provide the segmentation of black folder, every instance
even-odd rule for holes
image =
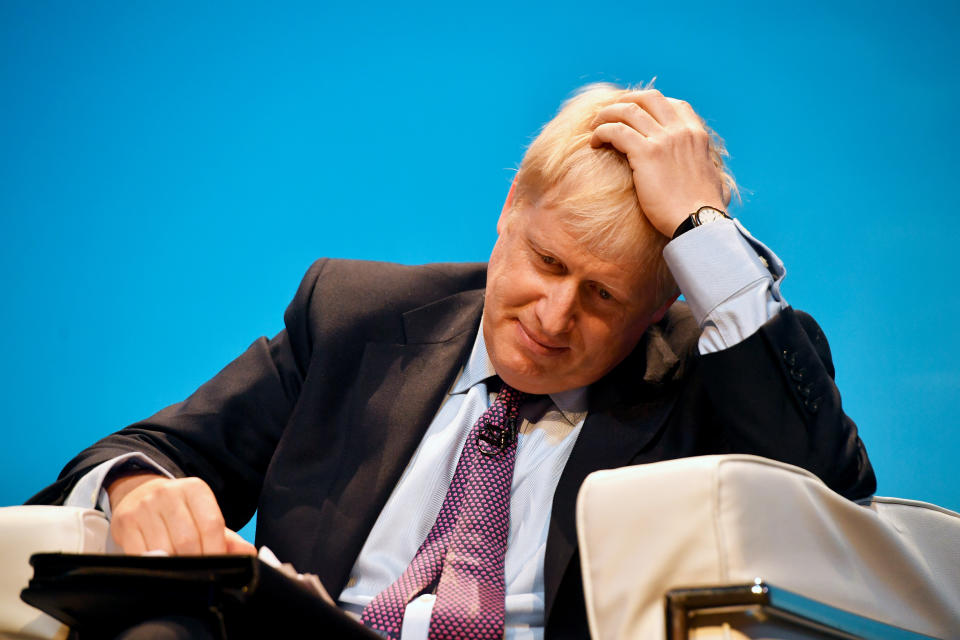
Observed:
[[[116,555],[41,553],[30,558],[35,574],[20,596],[26,602],[70,626],[78,640],[111,638],[124,629],[143,621],[174,615],[184,615],[204,620],[224,638],[234,639],[280,637],[351,638],[373,640],[381,637],[300,583],[254,557],[237,555],[153,557]]]

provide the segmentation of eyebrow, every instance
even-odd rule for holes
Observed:
[[[611,294],[615,301],[625,305],[629,302],[630,296],[628,292],[617,287],[614,287],[603,281],[592,278],[588,280],[594,283]],[[555,258],[557,254],[543,247],[532,238],[529,233],[526,233],[526,243],[537,253],[543,255],[548,255]],[[562,265],[566,266],[566,262],[557,258]]]
[[[535,241],[528,234],[526,239],[529,246],[537,252],[540,253],[554,255],[554,254],[540,245]]]

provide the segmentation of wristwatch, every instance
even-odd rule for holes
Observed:
[[[674,240],[684,233],[696,227],[721,220],[730,218],[724,211],[710,206],[703,206],[683,221],[678,227],[672,237]]]

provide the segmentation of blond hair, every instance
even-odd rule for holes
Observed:
[[[653,275],[655,286],[653,301],[658,307],[676,294],[676,284],[662,257],[662,251],[669,239],[655,229],[643,214],[636,196],[631,169],[625,155],[608,145],[592,149],[590,142],[595,128],[594,121],[601,108],[621,101],[624,96],[636,90],[607,83],[594,83],[580,88],[561,107],[557,115],[546,124],[527,150],[517,174],[513,206],[533,205],[564,210],[563,223],[591,253],[606,257],[636,259]],[[708,128],[711,138],[711,151],[715,164],[721,169],[728,193],[737,193],[736,184],[723,162],[726,152],[722,140]]]

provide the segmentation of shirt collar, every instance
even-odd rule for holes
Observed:
[[[450,393],[457,394],[465,393],[472,387],[497,374],[487,352],[481,324],[469,357],[459,378]],[[582,422],[587,412],[587,386],[550,394],[549,398],[564,417],[571,425],[575,426]]]

